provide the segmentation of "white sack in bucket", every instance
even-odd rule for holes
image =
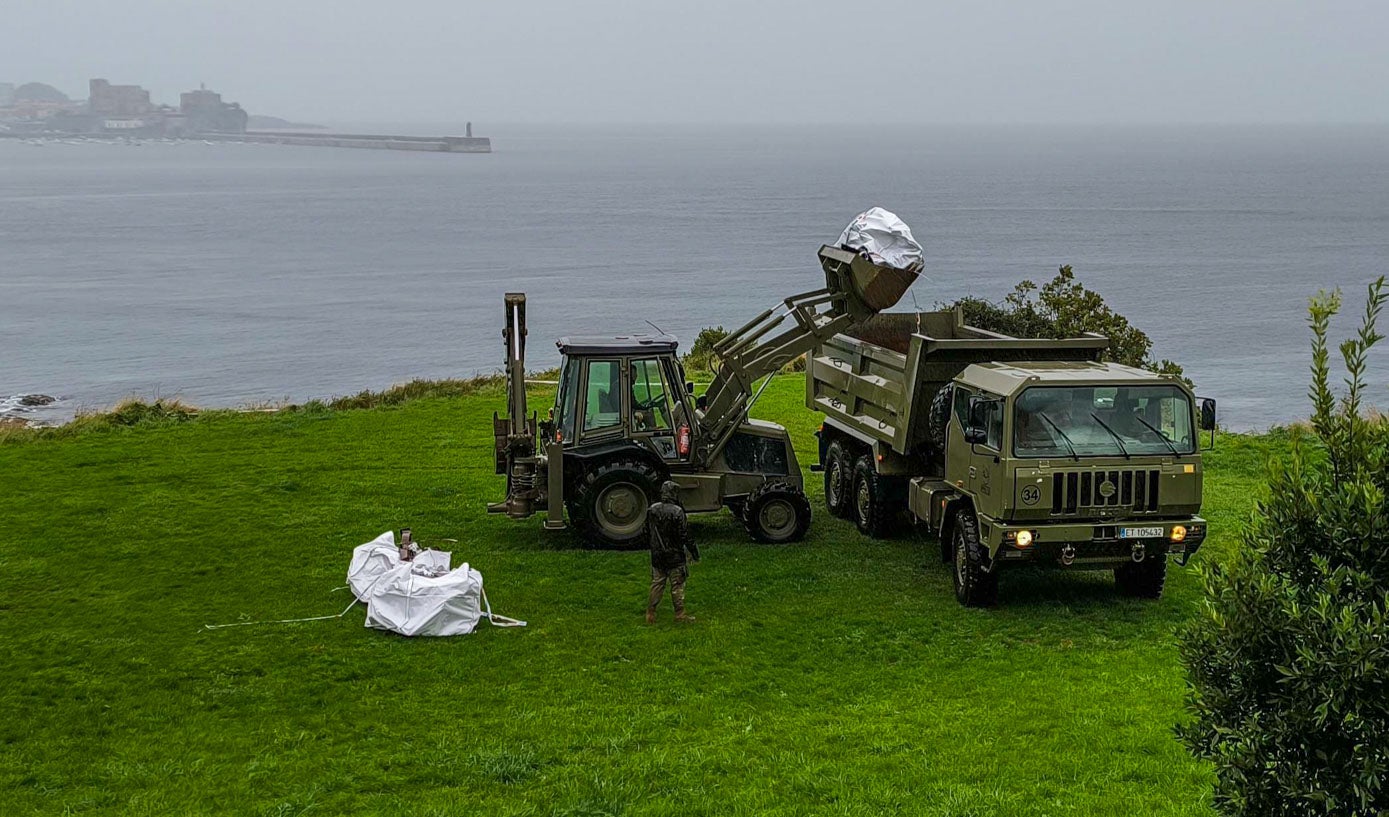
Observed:
[[[366,626],[406,635],[445,636],[471,633],[483,617],[496,626],[526,626],[523,622],[492,614],[484,592],[482,575],[467,564],[450,570],[451,553],[437,551],[423,551],[410,562],[401,561],[393,532],[386,532],[373,541],[356,547],[348,571],[348,583],[356,597],[367,605]]]
[[[857,216],[845,229],[837,242],[837,246],[866,253],[874,263],[885,265],[899,269],[918,270],[924,265],[923,248],[913,237],[909,226],[893,213],[880,207],[874,207]]]

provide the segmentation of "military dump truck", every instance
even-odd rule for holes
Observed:
[[[820,343],[807,362],[806,406],[823,414],[817,470],[823,470],[827,506],[832,514],[853,519],[863,534],[883,537],[900,517],[910,517],[939,536],[941,560],[952,565],[956,598],[967,607],[995,604],[1000,570],[1015,565],[1052,565],[1070,569],[1112,569],[1121,593],[1157,599],[1163,590],[1169,553],[1183,565],[1205,540],[1206,523],[1199,515],[1203,476],[1196,432],[1214,428],[1214,401],[1204,401],[1198,416],[1192,391],[1179,379],[1100,360],[1108,339],[1094,334],[1065,339],[1018,339],[964,325],[960,311],[875,315]],[[820,256],[827,270],[853,263],[853,253],[826,246]]]
[[[528,413],[525,383],[526,300],[524,293],[505,294],[508,413],[493,419],[496,473],[507,475],[507,497],[487,510],[520,519],[544,510],[546,529],[564,529],[568,520],[588,541],[611,546],[644,545],[647,508],[666,479],[679,483],[683,506],[692,513],[731,509],[755,540],[772,543],[795,542],[804,536],[812,519],[801,470],[785,427],[749,418],[757,381],[771,374],[853,324],[897,303],[918,273],[875,264],[860,254],[852,262],[825,271],[826,287],[790,297],[723,339],[713,348],[717,362],[710,387],[697,398],[678,358],[676,339],[665,334],[562,338],[557,344],[562,357],[556,401],[546,421]]]

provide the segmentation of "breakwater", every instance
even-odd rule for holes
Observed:
[[[426,137],[409,136],[286,132],[250,131],[236,134],[207,134],[199,137],[211,141],[238,142],[348,148],[460,153],[490,153],[492,148],[488,137],[454,136]]]

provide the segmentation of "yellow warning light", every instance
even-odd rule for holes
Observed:
[[[1181,525],[1175,525],[1172,530],[1170,536],[1171,541],[1176,542],[1181,542],[1186,538],[1187,532],[1187,528]]]

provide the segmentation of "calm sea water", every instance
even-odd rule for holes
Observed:
[[[1156,355],[1180,361],[1232,428],[1260,428],[1307,414],[1306,298],[1320,288],[1344,287],[1350,312],[1358,312],[1366,282],[1389,269],[1389,128],[663,128],[493,128],[493,155],[443,155],[250,145],[0,143],[0,396],[36,391],[64,398],[47,417],[109,404],[127,395],[176,397],[213,406],[334,396],[420,377],[463,377],[501,366],[502,293],[525,290],[530,298],[531,364],[538,368],[557,362],[550,340],[571,333],[645,330],[647,319],[688,340],[704,325],[737,326],[769,304],[822,283],[814,253],[860,211],[877,204],[901,214],[926,246],[929,274],[912,291],[922,309],[967,293],[999,299],[1022,277],[1045,281],[1063,262],[1154,338]],[[1375,394],[1385,398],[1389,360],[1378,359]]]

